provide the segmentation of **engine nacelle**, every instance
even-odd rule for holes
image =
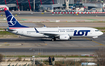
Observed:
[[[68,40],[70,38],[69,35],[60,35],[59,38],[61,40]]]
[[[93,38],[98,38],[98,36],[94,36]]]

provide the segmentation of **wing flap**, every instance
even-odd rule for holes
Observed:
[[[40,33],[46,35],[50,37],[58,37],[59,35],[60,34],[52,33]]]

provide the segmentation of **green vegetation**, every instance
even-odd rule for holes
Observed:
[[[105,30],[105,27],[94,27],[97,29],[102,30],[102,29]]]
[[[101,31],[104,32],[105,32],[105,31]]]
[[[5,30],[2,28],[0,28],[0,30]]]
[[[0,31],[0,35],[16,35],[9,32],[5,31],[4,31]]]

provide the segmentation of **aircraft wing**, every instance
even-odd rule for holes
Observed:
[[[50,37],[58,37],[59,35],[60,34],[52,33],[40,33],[46,35]]]
[[[57,33],[52,33],[40,32],[35,28],[35,31],[38,33],[46,35],[50,37],[58,37],[60,35]]]

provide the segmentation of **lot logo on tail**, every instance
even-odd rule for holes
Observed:
[[[9,15],[7,18],[7,19],[9,26],[14,26],[16,23],[17,22],[15,18],[13,17],[15,16]]]
[[[23,27],[28,28],[28,26],[21,25],[10,12],[6,9],[4,9],[7,19],[9,27]]]

